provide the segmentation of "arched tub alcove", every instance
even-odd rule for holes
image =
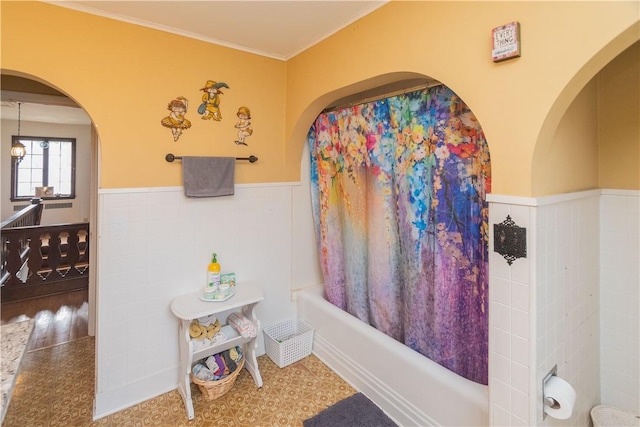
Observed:
[[[372,78],[321,96],[309,105],[295,126],[294,138],[300,142],[301,172],[301,186],[296,191],[294,206],[294,234],[300,238],[294,242],[292,263],[294,267],[292,283],[297,299],[298,315],[315,327],[314,353],[350,383],[367,395],[402,425],[489,425],[489,387],[468,380],[439,365],[327,302],[323,292],[323,278],[319,268],[310,199],[309,154],[306,139],[310,126],[320,112],[337,105],[351,104],[422,88],[441,83],[431,77],[414,73],[399,73]],[[393,360],[404,368],[397,370],[385,369],[381,364],[385,360]],[[314,265],[314,271],[296,269],[296,265]]]

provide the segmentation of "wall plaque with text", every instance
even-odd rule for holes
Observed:
[[[520,24],[516,21],[494,28],[492,31],[492,58],[493,62],[498,62],[514,58],[520,57],[521,53],[520,32]]]

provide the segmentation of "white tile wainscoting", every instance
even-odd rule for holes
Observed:
[[[600,303],[601,403],[633,411],[640,412],[640,230],[640,199],[638,191],[603,190],[600,202]]]
[[[509,215],[516,224],[527,229],[527,257],[517,259],[510,265],[490,246],[490,409],[492,425],[555,425],[559,422],[543,415],[541,395],[542,379],[554,365],[558,365],[558,375],[574,386],[578,396],[573,415],[564,425],[588,425],[591,406],[601,403],[637,410],[638,398],[638,322],[640,281],[638,273],[639,245],[638,225],[639,223],[639,191],[592,190],[588,191],[535,198],[489,195],[491,231]]]
[[[186,199],[182,187],[99,190],[99,249],[97,304],[97,364],[96,419],[177,387],[177,323],[168,309],[171,298],[202,286],[210,253],[217,251],[223,270],[236,272],[239,287],[243,280],[261,280],[266,300],[256,309],[265,326],[296,314],[293,301],[296,289],[321,283],[315,252],[315,241],[308,199],[308,182],[237,185],[235,196],[204,199]],[[516,259],[511,266],[490,246],[490,412],[492,425],[553,425],[553,419],[542,420],[541,379],[555,363],[559,374],[576,388],[579,397],[570,424],[587,425],[589,408],[600,401],[622,407],[634,398],[633,389],[638,390],[638,191],[595,190],[539,198],[529,198],[489,195],[490,231],[509,215],[517,225],[527,228],[527,257]],[[618,366],[629,367],[629,376],[623,376]],[[625,299],[624,314],[616,308]],[[599,336],[604,333],[615,332],[605,339]],[[622,256],[615,256],[614,245]],[[264,351],[260,338],[259,353]]]
[[[291,272],[294,264],[299,271],[317,271],[317,261],[310,254],[293,252],[292,248],[301,245],[315,246],[313,227],[301,231],[292,218],[301,216],[297,209],[310,211],[310,207],[298,200],[300,183],[275,183],[277,184],[236,185],[234,196],[195,199],[185,197],[182,187],[99,190],[99,202],[96,367],[97,385],[94,416],[99,418],[176,388],[178,381],[178,324],[168,306],[174,297],[205,287],[206,271],[212,252],[216,252],[223,272],[236,272],[237,287],[246,282],[259,282],[263,288],[265,299],[255,310],[265,326],[295,315],[295,305],[292,299],[292,281],[299,285],[314,285],[321,279],[300,277],[301,273]],[[260,335],[258,354],[264,353],[264,346]]]

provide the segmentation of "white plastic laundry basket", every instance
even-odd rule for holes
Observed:
[[[300,319],[294,318],[263,328],[266,351],[269,357],[277,366],[281,368],[300,360],[310,355],[312,351],[313,337],[313,328],[308,324]]]

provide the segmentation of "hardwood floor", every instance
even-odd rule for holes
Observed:
[[[11,302],[1,304],[0,313],[0,319],[2,324],[17,322],[30,319],[35,319],[35,325],[31,338],[27,347],[27,351],[38,349],[78,339],[88,335],[88,290],[82,290],[28,300]]]

